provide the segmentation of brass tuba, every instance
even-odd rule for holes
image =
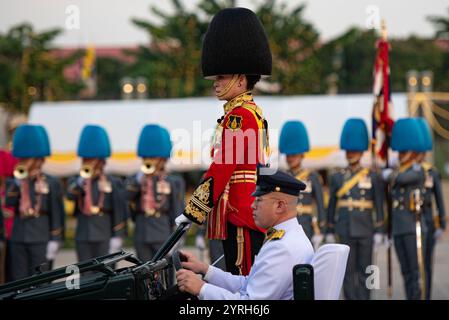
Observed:
[[[14,170],[13,174],[15,178],[22,180],[22,179],[26,179],[28,176],[28,169],[24,165],[18,164],[14,169]]]
[[[91,178],[93,176],[94,168],[92,166],[88,165],[83,165],[80,170],[80,175],[82,178],[87,179]]]
[[[142,165],[141,167],[141,171],[145,174],[150,175],[148,174],[152,174],[156,171],[157,167],[157,162],[153,160],[145,160]]]

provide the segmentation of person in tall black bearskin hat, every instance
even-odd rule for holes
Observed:
[[[217,99],[227,101],[224,105],[224,115],[219,119],[211,152],[213,162],[188,202],[182,215],[177,218],[177,224],[184,222],[207,223],[207,231],[209,239],[222,239],[227,271],[236,274],[248,275],[255,257],[264,241],[266,231],[255,225],[251,207],[255,197],[250,195],[255,191],[257,165],[265,163],[268,150],[267,123],[260,109],[253,100],[252,90],[261,77],[271,76],[272,60],[268,39],[262,24],[254,12],[245,8],[227,8],[220,11],[214,16],[204,37],[202,56],[202,66],[203,76],[214,81],[213,87]]]

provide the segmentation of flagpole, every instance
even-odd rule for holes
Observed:
[[[388,240],[387,257],[387,273],[388,279],[387,296],[391,300],[393,291],[392,284],[393,280],[392,269],[392,211],[391,185],[387,182],[385,190],[386,194],[387,210],[387,236]],[[390,130],[386,129],[384,130],[385,136],[385,143],[386,147],[385,158],[385,166],[387,169],[390,168],[389,156],[390,142],[391,139]],[[385,20],[383,18],[381,28],[381,36],[383,41],[387,42],[387,32]],[[388,93],[384,92],[384,101],[389,100],[386,96],[390,94],[391,87],[389,88]],[[383,87],[390,85],[384,82]],[[384,122],[383,125],[387,125]],[[386,107],[384,104],[384,108]]]
[[[375,99],[372,114],[372,146],[371,144],[372,165],[373,169],[377,171],[381,165],[377,161],[378,154],[385,163],[385,168],[390,168],[389,157],[389,152],[391,136],[392,121],[390,113],[390,106],[389,106],[391,95],[388,54],[389,46],[387,39],[387,33],[385,21],[386,20],[382,19],[381,26],[381,36],[376,45],[377,50],[374,68],[374,82],[373,91]],[[392,297],[392,250],[391,246],[392,230],[391,226],[392,214],[391,186],[387,182],[384,189],[387,208],[385,223],[388,241],[387,254],[387,295],[390,300]],[[381,136],[377,135],[380,131]]]

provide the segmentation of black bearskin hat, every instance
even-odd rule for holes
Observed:
[[[254,12],[246,8],[227,8],[218,12],[213,18],[204,37],[202,52],[202,70],[204,78],[212,78],[217,75],[230,74],[243,74],[260,75],[264,77],[271,75],[272,63],[272,58],[266,33],[261,22]]]

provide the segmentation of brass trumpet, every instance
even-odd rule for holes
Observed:
[[[28,176],[28,170],[24,165],[18,164],[14,169],[14,170],[13,174],[15,178],[22,180],[22,179],[26,179]]]
[[[156,171],[157,167],[157,163],[153,160],[145,160],[141,167],[141,171],[145,174],[150,175],[148,174],[152,174]]]
[[[80,175],[82,178],[87,179],[91,178],[93,176],[94,168],[92,166],[88,165],[83,165],[80,170]]]

